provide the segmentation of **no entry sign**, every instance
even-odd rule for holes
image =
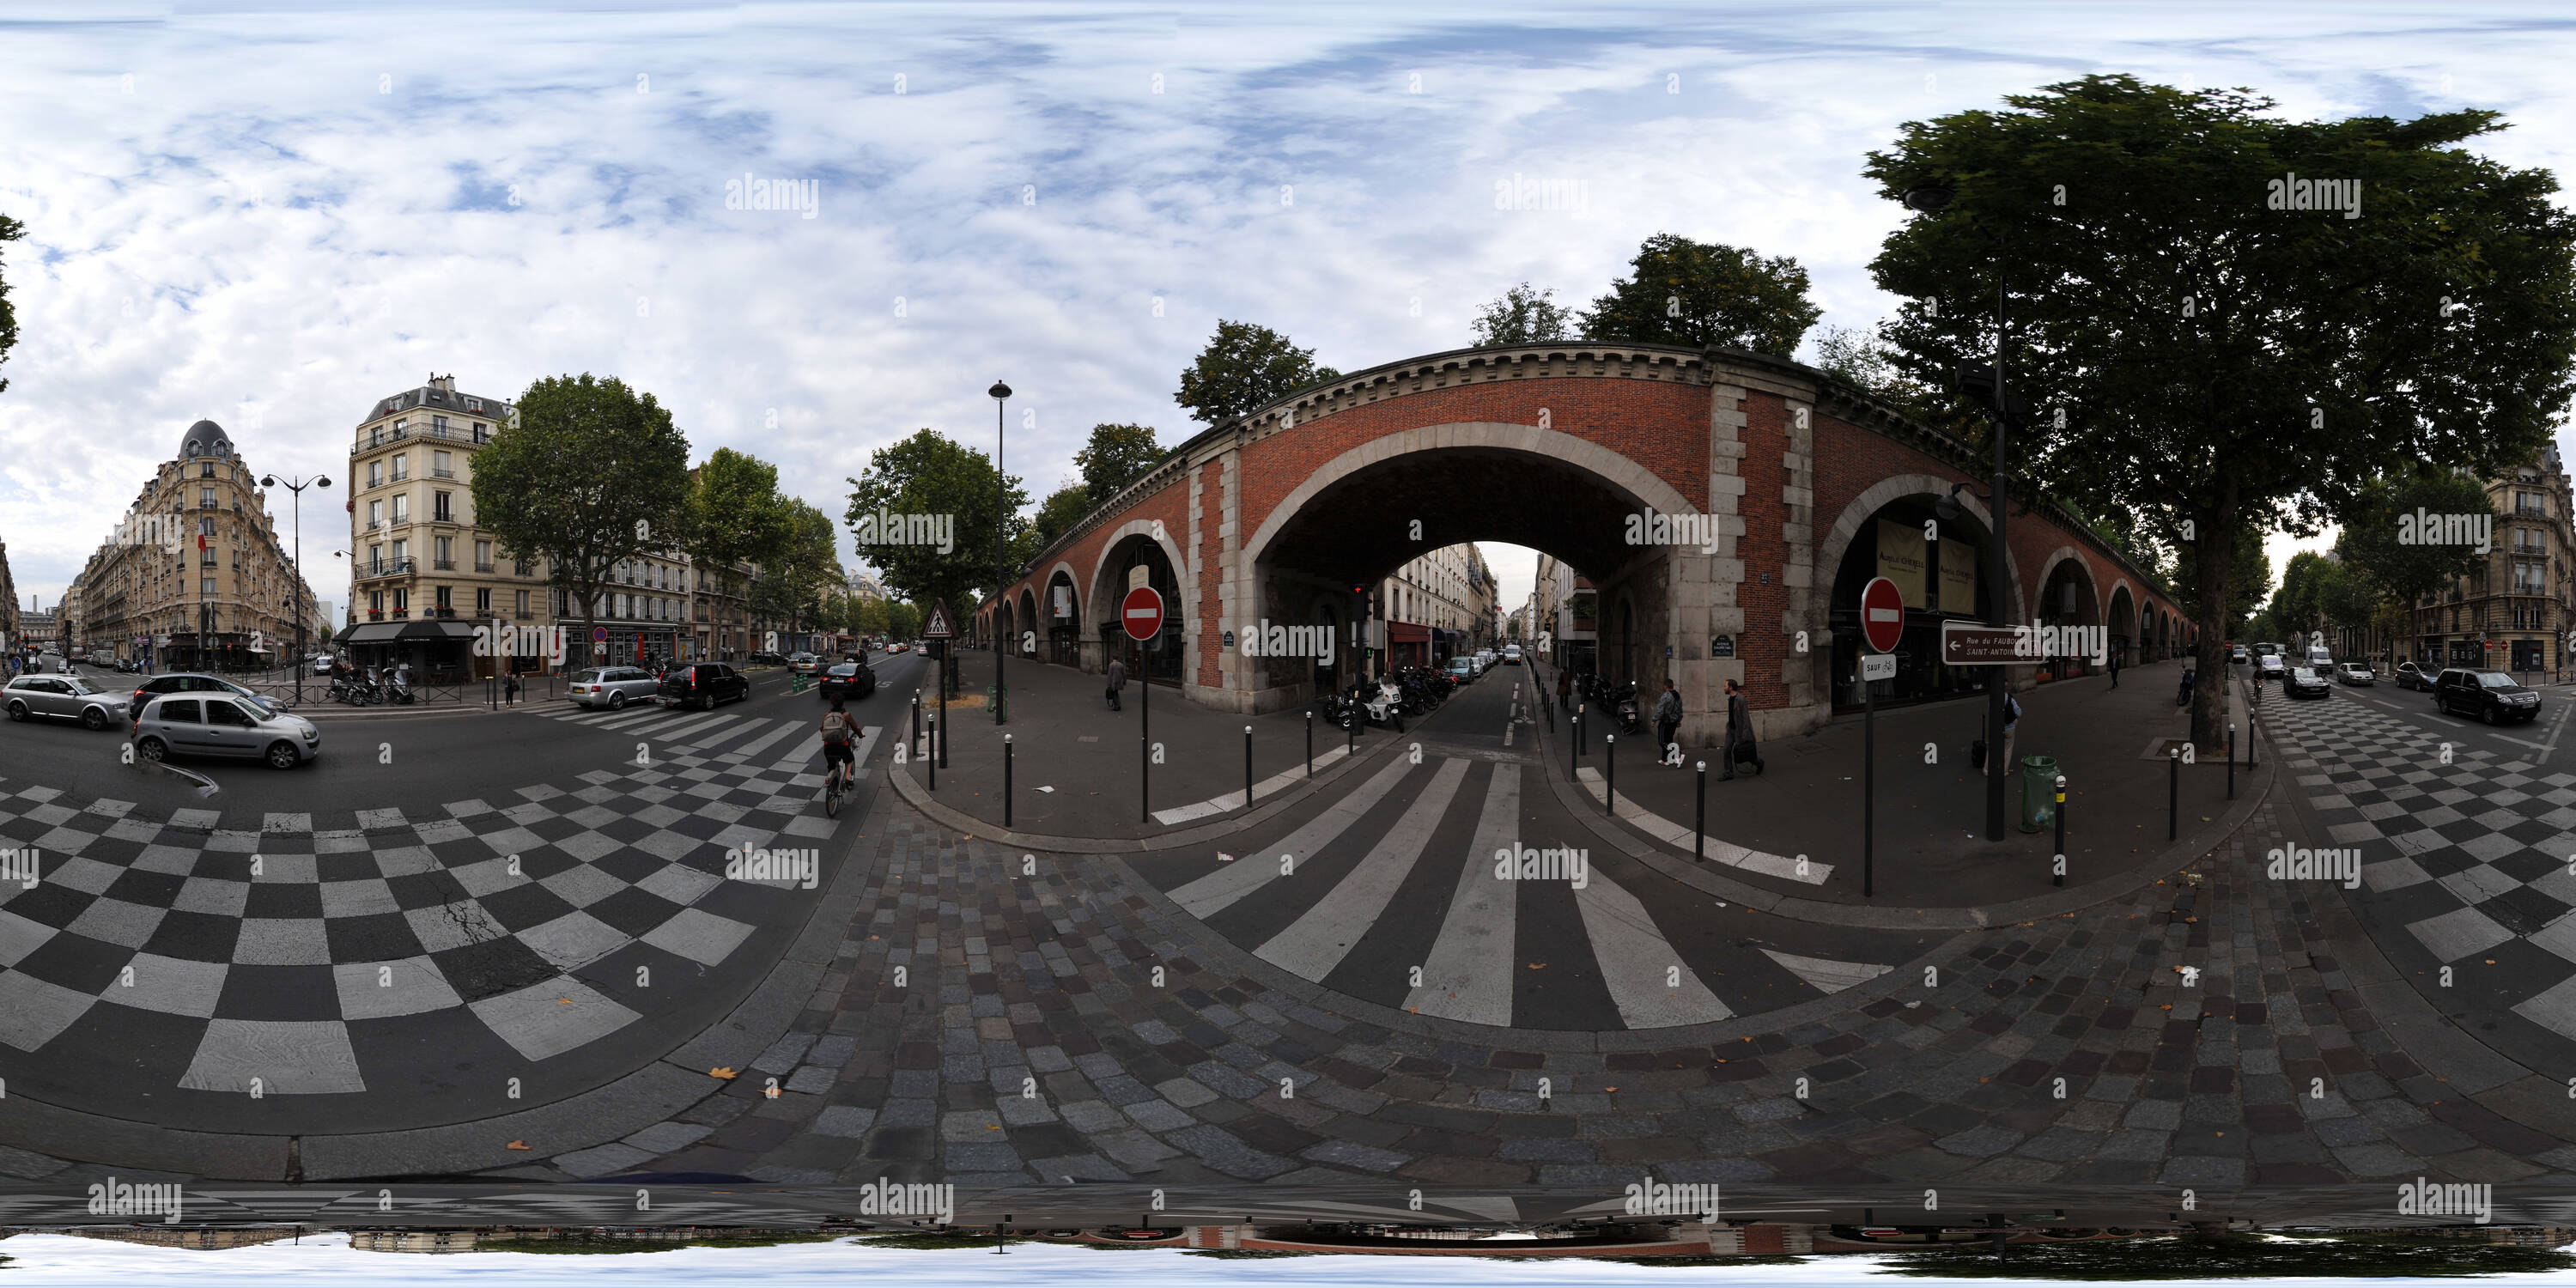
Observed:
[[[1904,606],[1902,594],[1893,581],[1878,576],[1866,584],[1861,596],[1861,616],[1864,639],[1872,651],[1882,653],[1893,652],[1902,639]]]
[[[1159,631],[1164,617],[1164,605],[1160,594],[1148,585],[1130,590],[1122,601],[1121,617],[1122,627],[1131,638],[1139,642],[1150,641]]]

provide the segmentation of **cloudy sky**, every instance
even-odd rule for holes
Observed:
[[[549,373],[614,372],[670,405],[698,455],[726,445],[774,460],[796,492],[836,516],[869,451],[925,425],[988,447],[996,376],[1015,385],[1007,465],[1043,496],[1096,421],[1144,421],[1172,445],[1198,429],[1171,400],[1177,374],[1222,317],[1270,324],[1346,371],[1465,344],[1477,305],[1525,279],[1578,304],[1605,288],[1644,237],[1663,230],[1799,258],[1830,324],[1867,326],[1891,308],[1864,268],[1898,215],[1856,173],[1900,125],[2094,70],[2262,89],[2301,117],[2493,106],[2517,125],[2486,149],[2509,163],[2569,170],[2571,18],[2562,4],[2191,4],[1193,5],[482,3],[331,5],[19,0],[0,12],[0,210],[28,227],[5,261],[24,336],[0,373],[0,529],[22,596],[52,601],[193,419],[221,421],[257,469],[342,477],[352,428],[375,399],[449,372],[464,391],[508,397]],[[344,603],[342,493],[307,504],[306,559],[319,595]],[[1579,183],[1580,210],[1498,211],[1494,187],[1517,176]],[[729,180],[810,184],[810,209],[728,210]],[[1493,548],[1508,604],[1527,594],[1530,555]]]

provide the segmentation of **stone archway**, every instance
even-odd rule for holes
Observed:
[[[1835,630],[1836,584],[1856,543],[1866,540],[1864,532],[1891,508],[1913,500],[1926,506],[1949,495],[1953,480],[1936,474],[1893,475],[1862,491],[1846,505],[1820,545],[1814,566],[1819,592],[1809,597],[1809,610],[1794,623],[1810,639],[1810,663],[1801,680],[1814,700],[1807,729],[1824,724],[1856,679],[1856,653],[1848,647],[1850,630]],[[1987,565],[1983,543],[1992,539],[1990,510],[1973,496],[1962,494],[1956,498],[1979,540],[1975,583],[1989,595],[1997,592]],[[2007,620],[2027,621],[2028,610],[2018,563],[2007,544],[2002,593],[2008,597]]]
[[[2097,627],[2103,625],[2101,596],[2089,564],[2071,544],[2052,551],[2040,564],[2037,620],[2046,625]],[[2053,658],[2042,667],[2060,678],[2093,673],[2094,659],[2089,651],[2080,657]]]
[[[2139,646],[2138,608],[2132,588],[2126,579],[2115,582],[2108,600],[2104,623],[2111,637],[2112,647],[2119,651],[2124,666],[2140,661]]]
[[[1045,659],[1056,665],[1080,666],[1082,662],[1084,606],[1088,602],[1077,585],[1071,564],[1060,561],[1048,572],[1044,602],[1040,611],[1040,629],[1045,641],[1043,646]],[[1058,612],[1060,603],[1065,611]]]
[[[1194,656],[1198,638],[1205,625],[1192,614],[1183,586],[1190,566],[1164,525],[1150,520],[1132,520],[1118,528],[1102,545],[1089,579],[1091,590],[1087,598],[1092,614],[1104,619],[1097,631],[1103,647],[1098,666],[1104,671],[1111,656],[1127,658],[1132,679],[1186,684],[1187,659]],[[1140,664],[1141,653],[1113,619],[1127,592],[1126,570],[1140,562],[1140,551],[1158,551],[1161,560],[1143,559],[1151,571],[1148,581],[1163,592],[1166,628],[1150,646],[1159,666],[1151,669]]]
[[[1023,637],[1040,629],[1041,622],[1037,600],[1031,591],[1024,589],[1019,594],[1014,629],[1004,643],[1013,659],[1034,657],[1038,655],[1038,644],[1033,641],[1024,641]]]

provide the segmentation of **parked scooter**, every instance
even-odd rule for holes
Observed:
[[[1630,681],[1617,689],[1613,703],[1620,731],[1634,735],[1641,734],[1643,727],[1636,682]]]

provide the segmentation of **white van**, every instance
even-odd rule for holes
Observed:
[[[2335,665],[2329,649],[2311,646],[2305,650],[2305,664],[2317,670],[2322,674],[2331,678]]]
[[[1502,660],[1505,665],[1522,665],[1523,657],[1521,648],[1516,644],[1509,644],[1504,647]]]

